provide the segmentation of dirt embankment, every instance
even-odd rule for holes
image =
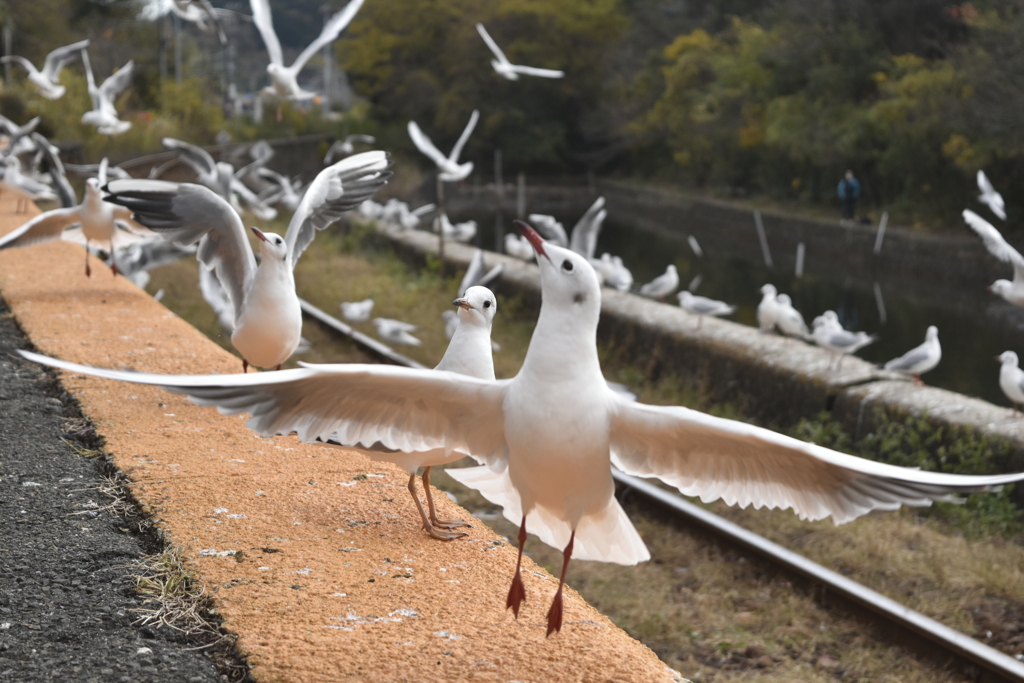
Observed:
[[[518,622],[504,608],[505,591],[515,566],[515,550],[479,522],[466,538],[445,544],[422,533],[401,470],[371,462],[358,452],[300,444],[295,437],[262,438],[245,428],[243,417],[225,416],[159,389],[65,374],[62,381],[106,440],[106,449],[133,481],[133,491],[172,542],[184,548],[220,612],[261,681],[542,681],[671,680],[677,676],[647,650],[569,590],[563,633],[544,639],[545,614],[556,580],[527,558],[524,571],[528,601]],[[92,279],[84,277],[81,247],[61,242],[0,253],[0,291],[22,327],[42,353],[81,363],[159,373],[227,373],[241,370],[237,360],[123,278],[115,278],[94,259]],[[6,192],[0,199],[0,233],[7,233],[29,217],[14,215],[14,196]],[[438,494],[442,517],[468,517],[468,513]]]

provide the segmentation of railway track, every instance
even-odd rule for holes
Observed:
[[[821,589],[821,594],[836,597],[871,619],[880,622],[907,644],[944,663],[954,659],[978,681],[1024,682],[1024,663],[958,631],[950,628],[875,591],[694,504],[681,496],[647,481],[627,475],[613,468],[613,477],[618,484],[653,503],[666,508],[685,522],[695,525],[728,544],[749,552]],[[356,330],[300,298],[303,312],[338,334],[346,336],[360,348],[383,362],[419,368],[424,366],[396,352],[380,342]]]

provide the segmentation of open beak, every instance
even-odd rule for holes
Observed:
[[[252,232],[256,235],[257,238],[264,242],[268,241],[266,237],[262,231],[255,227],[251,227]]]
[[[530,225],[520,220],[514,220],[514,223],[519,230],[523,237],[527,239],[538,255],[547,258],[550,263],[550,258],[546,253],[544,249],[544,240]]]
[[[460,308],[470,310],[472,307],[466,298],[458,298],[453,301],[452,304]]]

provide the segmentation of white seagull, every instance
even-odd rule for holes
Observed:
[[[730,315],[735,311],[735,307],[724,302],[706,297],[694,295],[690,291],[684,290],[678,293],[679,306],[688,312],[698,316],[697,330],[701,328],[703,316],[708,315],[715,317]]]
[[[407,128],[410,137],[418,150],[433,161],[439,170],[440,179],[444,182],[458,182],[469,176],[473,169],[473,162],[458,163],[459,156],[473,131],[479,118],[479,110],[473,110],[470,119],[449,155],[445,157],[426,135],[421,130],[415,121],[409,121]]]
[[[24,247],[59,239],[81,243],[86,247],[85,258],[85,273],[87,277],[91,276],[89,261],[89,245],[94,242],[109,248],[111,254],[115,254],[118,248],[146,239],[137,233],[147,234],[153,240],[153,234],[132,219],[130,210],[105,202],[102,188],[106,179],[106,158],[100,165],[100,177],[87,179],[83,201],[76,207],[56,209],[42,213],[15,230],[0,238],[0,249]],[[117,276],[116,261],[112,261],[111,272]]]
[[[390,175],[388,158],[384,152],[370,152],[350,157],[320,172],[311,184],[290,223],[284,238],[252,228],[260,243],[262,259],[258,267],[243,224],[237,212],[220,196],[204,186],[147,179],[113,181],[108,186],[111,195],[106,200],[130,208],[135,220],[181,247],[200,242],[197,257],[204,266],[213,270],[230,298],[234,319],[232,343],[243,357],[243,372],[251,364],[262,368],[278,367],[294,353],[301,339],[302,315],[294,283],[293,268],[300,255],[313,240],[316,232],[330,226],[346,211],[353,209],[383,186]]]
[[[527,240],[516,234],[512,233],[507,233],[504,238],[504,248],[506,253],[515,258],[525,261],[532,261],[534,257],[534,253],[532,248]]]
[[[207,33],[215,31],[221,45],[227,45],[227,39],[218,15],[218,9],[214,8],[209,0],[172,0],[170,8],[181,20],[194,24],[202,31]]]
[[[548,635],[562,626],[562,586],[571,557],[631,565],[649,559],[647,548],[614,496],[612,465],[633,476],[657,477],[689,496],[746,507],[791,508],[802,518],[847,522],[874,509],[892,510],[904,505],[922,506],[968,492],[989,490],[1024,479],[1024,474],[965,476],[898,467],[844,454],[742,422],[715,417],[682,407],[647,405],[629,401],[609,388],[603,377],[595,338],[602,304],[599,279],[587,260],[572,251],[546,244],[527,224],[520,225],[538,253],[542,290],[542,308],[524,363],[514,379],[491,381],[444,371],[367,364],[309,365],[276,373],[188,376],[97,369],[20,351],[25,358],[79,374],[160,386],[230,414],[249,412],[248,427],[261,435],[297,433],[302,442],[330,439],[344,446],[381,446],[399,451],[459,450],[488,465],[449,471],[453,477],[476,488],[503,507],[505,516],[519,523],[520,559],[528,528],[553,547],[564,548],[561,578],[548,618]],[[518,615],[526,592],[517,566],[506,604]]]
[[[106,135],[117,135],[125,132],[131,128],[131,122],[119,120],[114,101],[130,85],[134,63],[131,60],[109,77],[97,88],[87,51],[82,49],[81,53],[87,80],[87,86],[93,109],[83,114],[81,120],[83,124],[95,126],[99,133]]]
[[[78,58],[91,42],[87,39],[54,50],[47,54],[42,71],[38,70],[33,64],[23,57],[11,55],[0,58],[0,63],[17,63],[24,67],[28,73],[28,79],[42,96],[51,100],[59,99],[66,93],[66,87],[59,83],[59,75],[64,66]]]
[[[785,294],[778,294],[775,299],[775,323],[779,329],[783,334],[808,340],[810,336],[808,327],[801,313],[793,307],[790,297]]]
[[[838,323],[838,319],[835,313],[828,310],[825,315],[819,317],[814,320],[812,336],[814,341],[820,346],[836,354],[839,359],[839,367],[841,367],[843,356],[856,353],[860,349],[876,341],[877,337],[861,331],[853,332],[843,329]]]
[[[324,158],[324,164],[328,165],[334,162],[336,156],[348,156],[354,153],[356,143],[371,145],[375,144],[376,140],[374,136],[362,134],[351,134],[346,136],[343,140],[336,140],[329,149]]]
[[[605,200],[603,196],[597,198],[575,225],[572,230],[568,248],[588,259],[594,259],[597,246],[598,237],[604,221],[607,216],[607,212],[604,208]]]
[[[981,239],[984,245],[991,254],[1001,261],[1011,264],[1014,270],[1013,282],[1003,279],[996,280],[988,289],[1015,306],[1024,306],[1024,258],[1019,251],[1007,243],[1005,239],[994,226],[972,211],[965,209],[962,215],[967,224]]]
[[[413,346],[420,346],[422,341],[410,334],[418,329],[419,326],[394,319],[378,317],[373,320],[378,336],[382,339],[392,344],[408,345]]]
[[[642,286],[640,290],[640,295],[650,298],[661,300],[676,290],[679,286],[679,277],[675,264],[670,264],[667,268],[665,273],[659,276]]]
[[[994,214],[1004,221],[1006,220],[1005,203],[1003,198],[1000,193],[996,191],[984,171],[979,169],[977,173],[977,185],[982,194],[978,196],[978,201],[987,205]]]
[[[372,312],[374,305],[374,301],[371,297],[357,302],[342,302],[339,307],[344,319],[354,322],[360,323],[368,321]]]
[[[937,366],[941,359],[942,354],[936,326],[932,325],[927,328],[925,340],[922,344],[907,352],[901,356],[885,363],[883,369],[888,370],[903,372],[913,376],[915,384],[922,385],[920,375],[933,369]]]
[[[1012,351],[1005,351],[995,359],[1001,362],[999,378],[999,385],[1003,392],[1012,403],[1015,415],[1018,411],[1018,405],[1024,405],[1024,372],[1018,366],[1018,355]]]
[[[477,229],[476,221],[471,220],[453,224],[445,213],[440,213],[434,220],[434,224],[433,232],[436,234],[443,233],[444,239],[464,243],[469,242],[476,235]]]
[[[269,0],[250,0],[254,22],[266,47],[270,62],[266,68],[272,84],[264,91],[278,97],[293,100],[303,100],[315,97],[316,93],[304,90],[296,83],[299,73],[311,57],[316,54],[325,46],[333,42],[348,25],[362,6],[364,0],[352,0],[340,11],[329,18],[321,33],[296,59],[290,67],[284,66],[282,49],[274,29]]]
[[[767,333],[772,331],[777,323],[779,312],[779,305],[777,299],[777,291],[773,284],[764,284],[760,290],[762,294],[762,299],[757,308],[756,312],[759,328],[762,333]]]
[[[561,247],[569,247],[569,239],[563,224],[557,220],[554,216],[542,214],[529,214],[528,219],[530,223],[546,241]]]
[[[27,212],[27,205],[29,201],[56,200],[57,196],[50,186],[30,176],[22,174],[20,161],[17,156],[11,155],[2,160],[5,166],[3,178],[0,185],[3,189],[19,191],[28,197],[19,194],[15,213],[19,214]]]
[[[512,64],[486,30],[482,23],[476,23],[476,29],[496,58],[491,61],[492,66],[497,73],[508,80],[517,81],[520,75],[524,75],[547,78],[563,78],[564,71],[539,68]]]

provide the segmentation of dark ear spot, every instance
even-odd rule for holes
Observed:
[[[576,293],[573,297],[574,303],[579,304],[583,303],[586,298],[585,294],[581,293]]]

